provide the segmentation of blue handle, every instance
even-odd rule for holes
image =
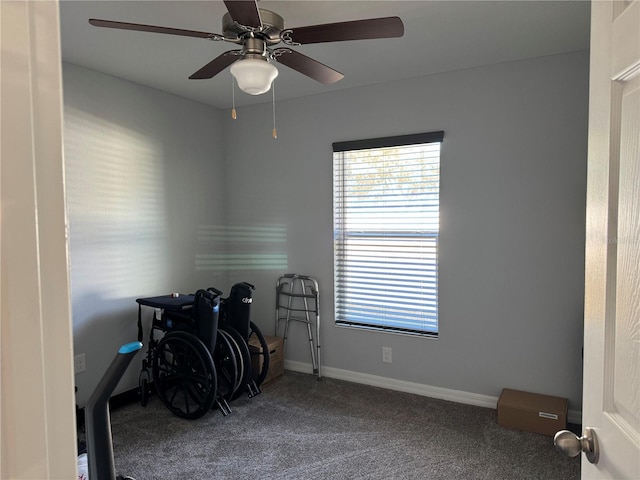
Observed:
[[[120,347],[118,353],[123,354],[128,354],[136,352],[141,349],[143,345],[141,342],[136,341],[124,345]]]

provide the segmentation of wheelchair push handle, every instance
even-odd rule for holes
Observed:
[[[223,292],[214,287],[208,287],[207,290],[212,292],[219,296],[222,296]]]

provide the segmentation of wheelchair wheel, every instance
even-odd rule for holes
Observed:
[[[236,372],[236,376],[234,386],[234,396],[241,385],[245,370],[245,362],[242,356],[241,350],[237,338],[234,338],[230,332],[224,329],[219,327],[218,334],[224,335],[227,339],[234,353],[237,368]],[[232,399],[234,398],[232,395]]]
[[[213,362],[216,369],[218,384],[218,395],[222,396],[225,400],[230,400],[236,389],[239,372],[235,350],[225,332],[218,330],[218,334],[216,338],[216,345],[213,354]]]
[[[149,396],[149,383],[147,379],[143,379],[140,383],[139,389],[140,395],[140,402],[143,407],[147,405]]]
[[[142,359],[142,369],[139,375],[139,390],[140,402],[143,407],[147,405],[150,393],[151,393],[150,384],[150,372],[147,359]]]
[[[188,419],[197,419],[211,409],[217,393],[217,376],[212,357],[205,345],[194,335],[183,332],[170,332],[159,343],[153,356],[153,380],[160,399],[171,412],[180,417]]]
[[[249,329],[249,341],[248,341],[251,359],[251,375],[257,386],[261,385],[266,377],[269,367],[269,353],[267,344],[263,334],[253,322],[250,322]]]
[[[249,348],[246,342],[240,333],[232,327],[227,325],[223,325],[218,329],[225,332],[230,338],[232,340],[237,352],[237,362],[239,365],[240,375],[238,379],[238,384],[235,392],[231,399],[232,400],[238,398],[241,394],[247,390],[247,386],[251,375],[251,358]]]

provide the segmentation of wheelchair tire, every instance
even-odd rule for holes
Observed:
[[[230,400],[236,389],[237,380],[239,373],[236,351],[226,334],[218,329],[218,333],[216,339],[216,345],[213,354],[213,360],[216,370],[218,385],[218,394],[226,400]]]
[[[144,379],[143,379],[140,384],[139,389],[140,387],[140,402],[143,407],[147,405],[149,397],[149,384],[148,380]]]
[[[257,386],[260,386],[264,381],[267,375],[269,367],[269,350],[264,336],[257,326],[251,321],[249,327],[249,340],[251,360],[251,375]],[[260,348],[253,348],[250,344],[260,344]]]
[[[238,356],[238,364],[242,366],[241,376],[238,379],[238,384],[235,392],[231,399],[234,400],[247,390],[247,385],[249,381],[251,373],[251,358],[249,348],[246,342],[238,331],[229,325],[224,325],[219,327],[219,331],[222,330],[233,340]]]
[[[237,369],[234,387],[234,396],[241,385],[242,380],[244,376],[245,366],[244,358],[242,357],[241,350],[237,338],[234,338],[230,332],[226,329],[219,328],[217,333],[224,335],[230,343],[236,359]]]
[[[209,411],[212,407],[217,395],[217,378],[215,366],[211,355],[205,345],[194,335],[189,333],[176,331],[167,334],[158,344],[153,357],[153,380],[158,394],[161,400],[169,410],[177,416],[188,419],[197,419]]]

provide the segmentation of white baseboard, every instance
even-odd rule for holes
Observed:
[[[484,395],[432,386],[384,377],[336,368],[328,367],[322,367],[321,374],[326,377],[398,391],[465,404],[495,409],[497,408],[498,397]],[[288,360],[284,360],[284,369],[302,373],[313,374],[312,364]],[[568,423],[581,424],[582,411],[568,410]]]

